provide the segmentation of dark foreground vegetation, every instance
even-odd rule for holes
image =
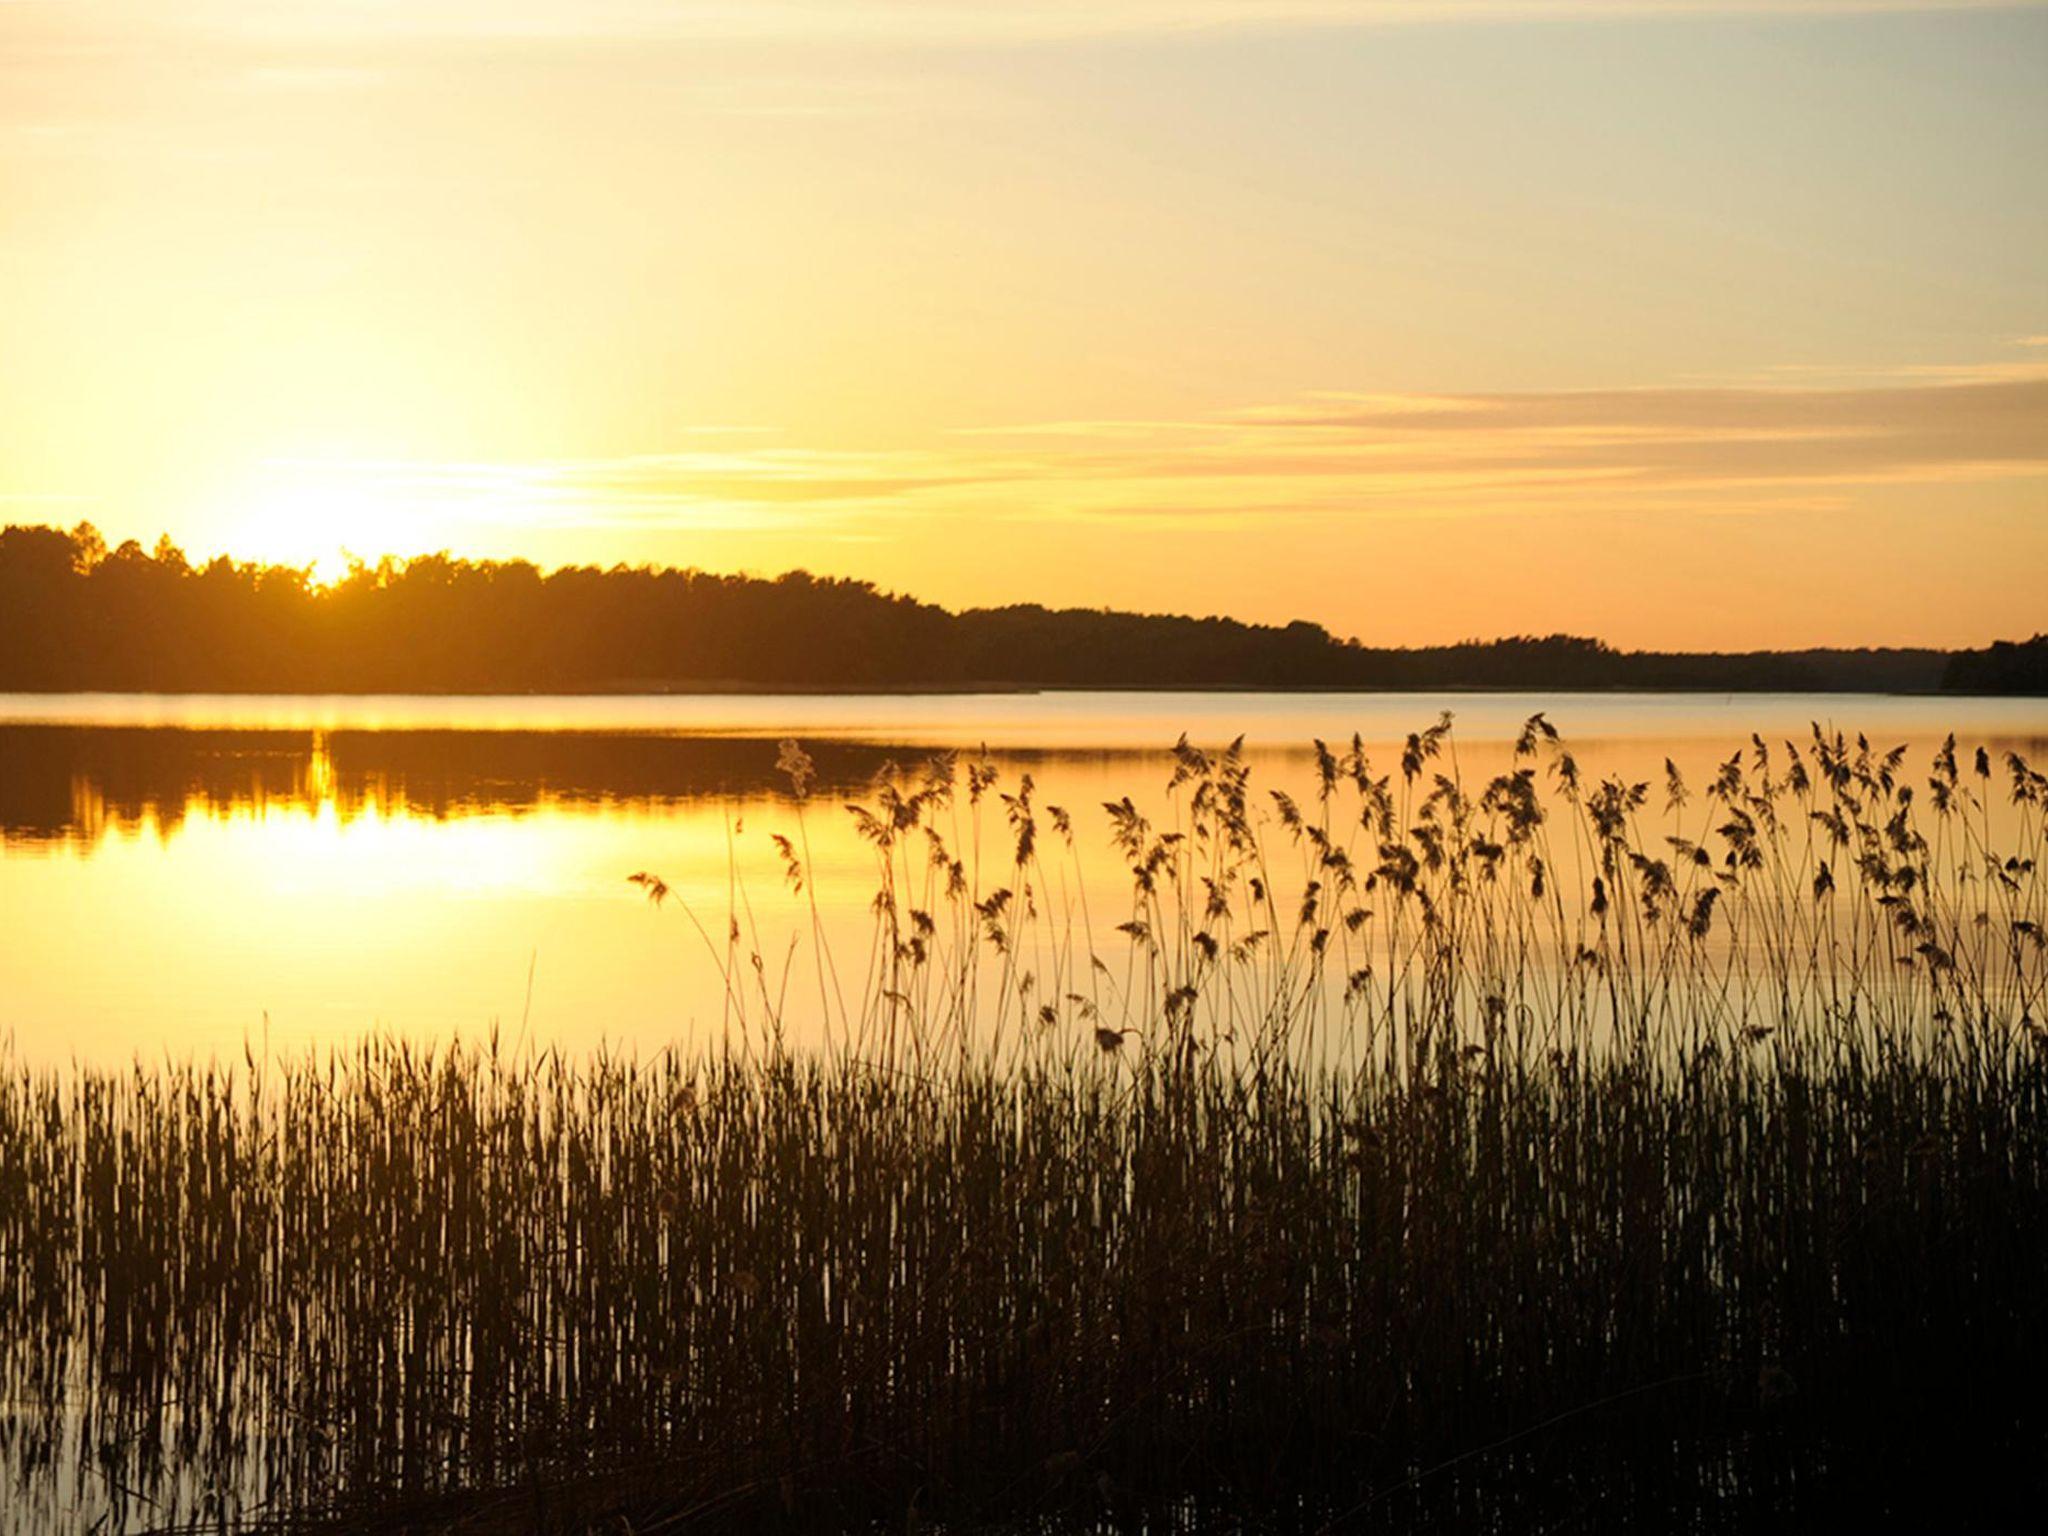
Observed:
[[[466,562],[439,555],[358,567],[333,586],[315,585],[306,569],[215,561],[196,568],[165,539],[150,553],[131,541],[110,551],[88,524],[74,530],[9,526],[0,535],[0,690],[569,692],[700,687],[867,688],[992,686],[1647,689],[2048,693],[2048,639],[1964,653],[1903,649],[1697,654],[1616,651],[1595,639],[1558,635],[1407,649],[1367,648],[1303,621],[1276,628],[1229,620],[1021,606],[956,613],[860,583],[794,572],[772,579],[643,568],[539,570],[526,562]]]
[[[2048,778],[1950,746],[1925,767],[1840,738],[1748,749],[1706,785],[1593,782],[1537,718],[1511,771],[1468,789],[1437,726],[1380,775],[1359,751],[1323,753],[1316,799],[1255,795],[1241,760],[1184,747],[1158,823],[1128,800],[1107,808],[1133,897],[1112,949],[1066,899],[1076,819],[977,763],[884,781],[855,812],[877,860],[874,952],[779,956],[734,913],[680,912],[677,932],[717,956],[727,984],[720,1045],[647,1063],[380,1043],[295,1062],[0,1075],[0,1454],[22,1528],[500,1531],[1743,1529],[1782,1519],[1987,1526],[2048,1491],[2048,1049],[2042,1037]],[[812,763],[790,747],[789,877],[801,886]]]

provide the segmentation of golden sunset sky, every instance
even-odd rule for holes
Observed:
[[[340,548],[851,574],[956,606],[1022,600],[1314,620],[1378,644],[1565,629],[1635,646],[1971,643],[2048,626],[2048,5],[1783,0],[0,0],[0,521],[96,523],[109,535],[333,567]]]

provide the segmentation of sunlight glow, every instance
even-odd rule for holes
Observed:
[[[308,568],[315,585],[330,585],[345,577],[355,557],[372,562],[387,554],[406,556],[439,546],[433,535],[436,520],[422,507],[372,479],[326,464],[313,473],[295,468],[249,493],[222,545],[237,558]]]

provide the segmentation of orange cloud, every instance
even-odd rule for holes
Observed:
[[[385,466],[388,475],[489,497],[514,483],[540,514],[648,519],[800,509],[811,518],[905,517],[968,505],[983,513],[1083,519],[1234,515],[1264,507],[1297,515],[1518,512],[1566,503],[1738,511],[1829,488],[2035,477],[2048,473],[2048,376],[2023,380],[1847,389],[1689,388],[1440,395],[1331,395],[1186,422],[1078,422],[984,429],[919,449],[820,450],[791,447],[703,450],[504,467]]]

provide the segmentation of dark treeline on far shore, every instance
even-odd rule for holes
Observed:
[[[1019,606],[953,612],[859,582],[794,572],[770,579],[677,569],[573,567],[545,573],[527,562],[466,562],[442,554],[356,567],[340,581],[320,586],[305,569],[216,560],[195,566],[165,538],[150,552],[131,541],[111,550],[88,524],[73,530],[11,526],[0,532],[0,688],[18,690],[578,692],[725,686],[846,689],[976,686],[1359,688],[1557,688],[2048,693],[2048,635],[1978,651],[1891,649],[1704,654],[1617,651],[1596,640],[1558,634],[1407,649],[1365,647],[1306,622],[1270,627],[1224,619]]]

